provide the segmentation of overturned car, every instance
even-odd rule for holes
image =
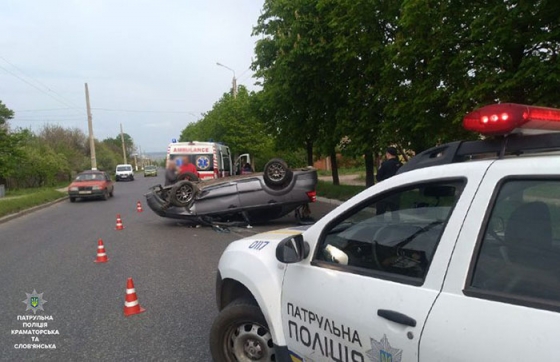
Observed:
[[[317,172],[314,168],[290,169],[282,159],[273,159],[265,165],[264,172],[229,177],[218,179],[199,181],[196,175],[188,172],[178,176],[179,181],[172,185],[164,187],[160,185],[152,187],[146,195],[148,205],[158,215],[164,217],[184,220],[193,224],[206,225],[219,225],[230,226],[242,224],[247,225],[264,222],[282,217],[294,211],[299,223],[310,223],[308,203],[316,201]]]

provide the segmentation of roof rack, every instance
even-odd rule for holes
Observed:
[[[549,151],[560,150],[560,133],[545,133],[547,134],[529,135],[512,134],[503,137],[474,141],[457,141],[437,146],[422,152],[412,158],[398,170],[398,174],[421,168],[462,162],[472,159],[474,155],[493,154],[502,159],[505,155],[519,155],[525,153],[547,152]]]

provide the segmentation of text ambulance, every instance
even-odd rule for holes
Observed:
[[[215,142],[206,142],[192,141],[190,142],[180,142],[170,143],[167,150],[167,164],[171,161],[180,159],[180,164],[187,158],[189,162],[195,165],[201,179],[210,179],[226,177],[234,174],[231,151],[228,146]],[[246,153],[238,158],[246,157],[249,161],[249,156]]]

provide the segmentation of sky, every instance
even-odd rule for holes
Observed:
[[[181,132],[189,123],[201,118],[201,114],[210,110],[223,94],[231,90],[233,72],[216,64],[218,62],[234,70],[239,83],[257,91],[250,67],[257,38],[250,35],[258,19],[264,0],[51,0],[3,0],[0,15],[0,100],[16,114],[9,123],[12,130],[19,127],[37,130],[48,124],[81,129],[87,134],[87,117],[84,83],[88,84],[92,110],[94,136],[100,140],[119,135],[121,123],[124,130],[144,152],[165,152],[171,139],[178,138]]]

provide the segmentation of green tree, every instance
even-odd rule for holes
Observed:
[[[77,128],[65,128],[59,125],[45,125],[42,129],[38,131],[37,136],[55,152],[64,156],[67,161],[67,167],[70,172],[78,172],[84,170],[84,164],[89,161],[88,144],[88,140],[84,132]]]
[[[19,146],[23,138],[19,134],[9,133],[7,121],[12,118],[14,114],[13,111],[8,108],[0,101],[0,183],[4,183],[7,177],[11,176],[18,166],[18,163],[23,156],[20,150]]]
[[[273,157],[274,141],[267,132],[264,125],[253,111],[252,99],[254,95],[248,92],[245,87],[239,86],[236,99],[226,92],[219,101],[215,103],[212,109],[203,115],[202,119],[188,125],[182,132],[180,138],[180,142],[193,141],[209,141],[222,142],[230,147],[235,154],[250,153],[255,159],[257,164],[260,168],[269,158]]]
[[[512,102],[558,106],[560,101],[556,95],[560,89],[560,63],[557,58],[560,47],[560,5],[557,1],[530,1],[512,0],[493,2],[447,0],[443,1],[423,0],[419,1],[403,1],[394,42],[387,48],[388,56],[384,74],[384,96],[392,101],[384,108],[388,121],[383,124],[384,134],[393,137],[393,140],[417,151],[421,151],[439,142],[474,137],[463,131],[460,125],[463,115],[477,106],[498,102]]]
[[[255,47],[256,59],[253,64],[257,76],[263,79],[260,110],[268,126],[268,130],[289,147],[306,147],[308,154],[308,163],[313,162],[312,151],[314,147],[324,154],[333,155],[341,137],[337,127],[337,110],[342,106],[345,99],[336,86],[341,83],[339,71],[333,67],[331,61],[334,57],[333,34],[326,22],[324,8],[318,7],[317,0],[266,0],[262,12],[254,31],[254,35],[262,36]],[[336,157],[331,157],[334,183],[338,183]]]
[[[116,154],[120,155],[119,160],[123,160],[122,147],[122,142],[120,133],[114,138],[105,138],[102,142],[110,148]],[[132,137],[128,133],[123,133],[123,137],[124,139],[127,162],[130,163],[132,153],[135,153],[136,148]]]

